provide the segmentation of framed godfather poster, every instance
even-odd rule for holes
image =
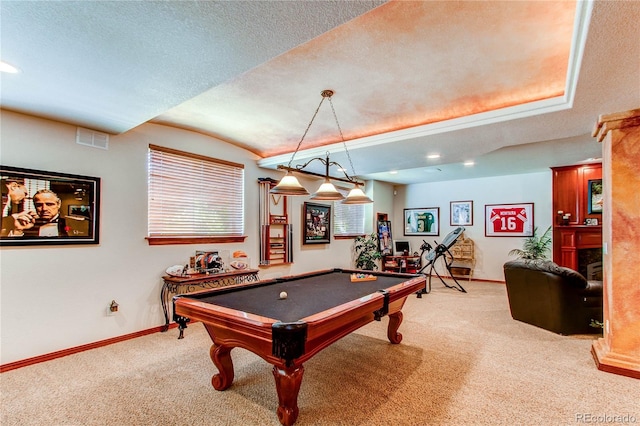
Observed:
[[[2,200],[2,227],[0,233],[0,245],[5,246],[40,245],[99,244],[100,178],[19,168],[0,165]]]

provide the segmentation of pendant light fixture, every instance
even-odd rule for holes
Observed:
[[[293,161],[300,148],[300,147],[325,99],[328,99],[348,158],[351,166],[351,170],[355,172],[333,105],[331,98],[334,93],[332,90],[325,90],[321,92],[322,98],[296,148],[287,166],[278,166],[278,169],[282,169],[286,170],[286,174],[275,187],[270,190],[271,194],[299,196],[300,195],[309,195],[309,192],[300,184],[298,180],[292,173],[295,172],[324,177],[324,180],[319,189],[311,195],[311,200],[334,201],[341,201],[345,204],[359,204],[372,203],[373,201],[365,195],[360,186],[363,184],[347,174],[344,168],[336,162],[330,160],[328,151],[325,158],[318,157],[310,160],[304,164],[291,167]],[[331,182],[333,180],[342,181],[355,185],[346,198],[339,192]],[[304,170],[308,165],[315,161],[320,161],[325,167],[325,174],[323,175]],[[329,175],[330,166],[336,166],[341,170],[345,177],[333,177]]]

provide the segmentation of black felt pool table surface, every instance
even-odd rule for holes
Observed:
[[[282,322],[293,322],[312,315],[364,297],[383,289],[387,289],[410,279],[406,276],[390,276],[382,275],[373,281],[362,281],[350,282],[351,273],[343,272],[331,272],[323,274],[290,279],[279,282],[269,282],[217,292],[211,295],[201,294],[196,297],[199,301],[258,315],[278,320]],[[279,299],[280,294],[283,291],[287,293],[287,299]],[[190,294],[184,297],[192,297]]]

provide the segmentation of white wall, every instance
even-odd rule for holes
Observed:
[[[373,181],[369,183],[373,187],[372,195],[374,202],[372,216],[375,220],[378,213],[384,213],[389,215],[390,221],[394,213],[394,203],[396,202],[396,198],[393,194],[395,189],[393,185],[389,183],[376,181]],[[376,226],[376,220],[372,223]]]
[[[552,223],[552,177],[550,170],[545,172],[465,180],[417,184],[397,187],[392,230],[394,239],[405,239],[410,241],[412,251],[419,251],[423,239],[434,246],[434,240],[439,242],[456,226],[450,226],[450,201],[473,200],[473,225],[465,227],[465,236],[474,240],[476,263],[473,278],[500,281],[504,281],[502,266],[508,260],[515,259],[507,255],[510,250],[522,247],[523,237],[485,237],[485,218],[484,209],[486,204],[534,203],[534,226],[538,227],[540,233],[544,232]],[[440,215],[440,236],[418,237],[405,237],[403,225],[403,208],[428,208],[438,206]],[[440,273],[446,273],[440,260],[436,264]]]
[[[196,250],[245,250],[256,267],[259,253],[258,210],[258,177],[281,178],[281,173],[259,169],[254,154],[201,134],[153,124],[142,125],[124,134],[111,137],[108,151],[75,144],[76,127],[6,111],[0,111],[1,163],[6,166],[102,177],[100,245],[4,247],[0,248],[0,363],[4,364],[160,326],[164,323],[160,300],[161,278],[166,268],[175,264],[185,264]],[[234,244],[149,246],[145,239],[147,231],[147,150],[149,143],[245,164],[246,242]],[[403,207],[440,207],[441,237],[451,230],[448,219],[449,201],[474,200],[474,226],[468,228],[467,234],[476,241],[478,262],[475,275],[480,278],[502,280],[502,266],[510,249],[521,246],[520,238],[484,238],[483,208],[486,203],[535,202],[535,224],[544,230],[551,222],[551,173],[536,174],[396,187],[382,182],[368,182],[366,191],[376,202],[367,206],[367,232],[372,232],[375,213],[388,213],[393,224],[394,238],[406,239],[402,234]],[[306,198],[289,197],[290,219],[296,231],[294,243],[294,264],[260,269],[260,277],[269,278],[326,268],[353,266],[353,240],[332,240],[330,244],[301,245],[301,207]],[[114,317],[105,315],[111,299],[119,302],[120,310]],[[412,238],[414,250],[420,246],[421,238]],[[307,180],[311,187],[320,183]]]
[[[1,110],[1,163],[6,166],[101,177],[100,243],[96,245],[1,247],[0,252],[0,337],[2,342],[0,363],[4,364],[65,349],[160,326],[164,321],[160,302],[161,278],[168,266],[186,263],[195,250],[245,250],[252,260],[252,266],[256,268],[259,256],[258,207],[258,176],[280,178],[281,173],[259,169],[254,154],[201,134],[153,124],[142,125],[124,134],[110,137],[108,151],[75,144],[76,127]],[[149,246],[145,238],[147,231],[147,151],[149,143],[245,164],[245,190],[245,243],[199,245],[169,245]],[[261,268],[260,277],[268,278],[326,268],[351,267],[353,240],[332,240],[330,244],[302,246],[300,231],[294,243],[294,265]],[[295,231],[302,230],[300,216],[304,198],[290,197],[291,218]],[[119,302],[119,312],[114,316],[106,316],[106,309],[111,300]]]

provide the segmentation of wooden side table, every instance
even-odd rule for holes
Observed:
[[[209,289],[222,287],[249,282],[259,282],[258,269],[246,269],[213,274],[192,274],[188,277],[163,276],[163,284],[160,297],[165,318],[165,324],[161,331],[168,331],[170,321],[169,310],[169,305],[171,302],[172,294],[181,294],[193,292],[202,289]]]
[[[449,252],[453,258],[447,263],[449,272],[453,278],[465,278],[470,281],[472,276],[475,264],[474,247],[474,242],[469,238],[465,238],[463,236],[450,248]]]

